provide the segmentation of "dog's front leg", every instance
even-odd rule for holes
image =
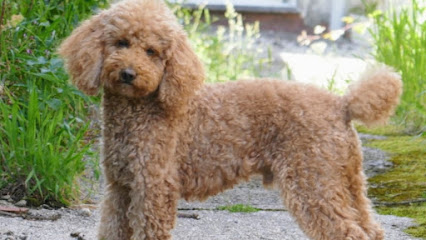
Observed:
[[[179,198],[179,190],[178,192],[176,169],[172,162],[167,162],[152,160],[146,162],[137,179],[131,184],[130,199],[130,204],[127,212],[127,216],[129,220],[129,225],[132,230],[132,240],[167,240],[171,238],[170,232],[174,227],[177,210],[177,202]]]
[[[105,199],[102,204],[101,216],[101,220],[98,233],[98,239],[103,240],[107,240],[130,239],[132,231],[129,226],[127,217],[126,216],[126,210],[128,208],[130,201],[129,195],[130,189],[116,183],[110,183],[107,188]]]

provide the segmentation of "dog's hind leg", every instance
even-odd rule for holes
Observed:
[[[280,187],[285,204],[289,211],[295,218],[302,229],[307,235],[313,239],[320,240],[332,240],[336,239],[355,240],[369,240],[370,238],[360,225],[358,210],[351,206],[352,197],[348,185],[348,181],[342,177],[341,171],[344,171],[344,167],[339,168],[328,159],[318,156],[319,151],[311,151],[307,150],[306,152],[298,152],[287,155],[286,160],[274,162],[272,168],[274,174],[276,186]]]
[[[369,236],[371,240],[384,240],[384,232],[380,225],[373,218],[373,212],[370,200],[366,196],[366,190],[364,186],[364,181],[365,182],[363,174],[357,174],[350,177],[351,183],[349,187],[349,190],[353,197],[353,204],[352,202],[353,207],[357,209],[359,213],[359,219],[360,225],[365,231]]]
[[[126,210],[128,207],[130,202],[129,193],[129,189],[123,186],[116,184],[110,184],[107,188],[105,199],[102,204],[101,217],[100,225],[98,231],[98,239],[103,240],[130,239],[132,232],[129,226],[127,217],[126,216]]]
[[[349,191],[352,196],[352,206],[359,211],[359,219],[361,227],[365,230],[370,237],[371,240],[380,240],[384,239],[384,234],[383,230],[379,224],[373,219],[373,212],[370,200],[367,198],[366,181],[365,177],[362,171],[362,157],[360,149],[360,146],[352,145],[352,151],[349,155],[349,162],[353,163],[352,172],[348,173],[347,176],[349,183]]]

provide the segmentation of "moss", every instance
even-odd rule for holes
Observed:
[[[411,227],[407,229],[406,228],[406,232],[416,237],[422,237],[426,240],[426,204],[425,203],[421,204],[418,204],[409,206],[387,207],[380,207],[376,208],[377,212],[381,214],[401,216],[402,217],[408,217],[415,218],[418,225],[419,226]]]
[[[220,206],[216,208],[219,210],[226,210],[233,213],[238,212],[250,213],[251,212],[256,212],[260,211],[260,209],[253,207],[249,205],[239,204],[234,204],[236,205],[226,206]]]
[[[394,165],[388,172],[368,179],[370,184],[369,193],[370,197],[380,202],[387,202],[396,203],[404,201],[421,200],[426,199],[426,137],[398,136],[394,131],[386,134],[380,133],[381,134],[391,136],[383,140],[370,140],[367,144],[367,146],[381,149],[389,153],[391,157],[390,160]],[[414,218],[419,225],[406,230],[406,232],[417,237],[422,237],[426,236],[426,203],[412,204],[408,206],[398,206],[378,207],[377,211],[382,214],[389,214]]]

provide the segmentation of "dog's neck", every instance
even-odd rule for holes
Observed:
[[[108,121],[108,119],[115,119],[113,118],[122,119],[126,116],[130,119],[138,118],[140,121],[144,118],[148,118],[165,119],[170,123],[180,119],[186,115],[188,103],[184,104],[187,105],[184,107],[181,105],[176,106],[177,109],[173,109],[163,106],[156,96],[152,95],[148,96],[144,98],[131,98],[119,95],[104,89],[103,98],[103,107],[104,115],[103,113],[104,120]]]
[[[154,97],[150,96],[143,98],[131,98],[119,95],[111,92],[106,89],[105,88],[103,96],[103,104],[104,110],[115,114],[134,115],[134,116],[144,114],[160,114],[162,111],[157,102],[158,102]]]

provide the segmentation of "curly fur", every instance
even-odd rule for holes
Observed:
[[[98,239],[171,239],[170,231],[174,226],[178,199],[201,200],[230,188],[254,174],[264,175],[264,185],[272,184],[281,190],[284,203],[307,235],[314,239],[383,239],[383,231],[372,217],[370,202],[367,198],[360,143],[351,123],[352,118],[369,124],[385,121],[397,104],[401,90],[401,78],[390,69],[383,67],[368,72],[343,98],[312,86],[277,80],[249,80],[216,84],[203,84],[204,74],[202,65],[192,50],[183,30],[172,13],[161,0],[125,0],[83,22],[61,46],[59,52],[64,58],[73,83],[86,94],[93,95],[103,89],[103,163],[107,184],[106,196],[102,206],[102,215]]]

